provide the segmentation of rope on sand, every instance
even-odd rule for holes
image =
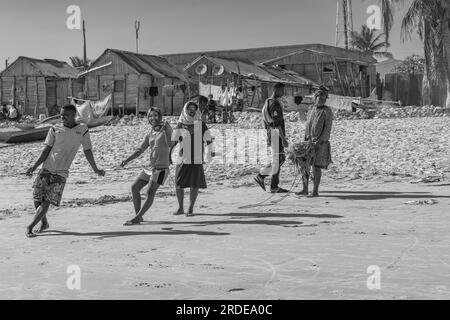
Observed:
[[[265,204],[265,203],[271,199],[277,194],[275,193],[273,194],[264,200],[259,202],[255,204],[246,205],[238,207],[238,209],[247,209],[265,206],[270,206],[279,203],[289,196],[290,192],[292,191],[296,184],[298,178],[300,174],[300,173],[294,166],[294,173],[295,175],[294,180],[288,192],[279,199],[269,202],[271,203]]]

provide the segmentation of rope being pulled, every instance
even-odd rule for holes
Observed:
[[[294,180],[288,192],[277,200],[271,201],[268,204],[267,202],[273,198],[277,194],[273,194],[264,200],[259,202],[255,204],[246,205],[238,207],[240,209],[246,209],[264,206],[270,206],[279,203],[289,196],[289,194],[295,186],[298,178],[301,174],[302,176],[310,174],[310,168],[314,160],[315,153],[313,143],[306,141],[295,143],[289,148],[285,154],[287,159],[294,165]]]

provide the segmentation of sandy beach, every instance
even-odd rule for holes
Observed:
[[[450,206],[449,186],[450,168],[450,129],[448,118],[409,118],[405,119],[344,120],[335,122],[332,135],[333,165],[324,174],[320,198],[312,199],[293,195],[283,196],[265,193],[251,181],[258,167],[254,165],[228,167],[209,165],[207,169],[208,188],[200,193],[194,217],[172,216],[177,205],[174,191],[173,168],[168,182],[161,188],[153,206],[145,216],[145,223],[128,228],[121,225],[133,214],[130,186],[139,169],[115,172],[110,169],[135,148],[148,126],[141,124],[100,127],[93,130],[94,153],[100,166],[109,170],[103,178],[91,174],[81,151],[74,162],[60,208],[51,207],[49,214],[50,229],[32,240],[25,237],[25,228],[32,218],[32,180],[20,175],[38,156],[42,142],[1,147],[0,206],[0,298],[5,299],[450,299],[450,223],[448,217]],[[287,164],[282,168],[281,185],[297,192],[299,179],[294,176],[292,166]],[[79,290],[70,290],[67,285],[69,266],[78,266],[81,273],[81,286]],[[380,269],[380,289],[370,289],[367,284],[370,265]],[[295,121],[287,123],[290,140],[296,141],[303,131],[302,122]],[[430,176],[439,177],[432,184],[419,179]],[[146,162],[146,156],[132,164],[137,166]],[[243,122],[230,126],[245,127]]]

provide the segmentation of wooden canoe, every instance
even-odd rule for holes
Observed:
[[[45,127],[23,131],[13,130],[15,131],[8,131],[0,132],[0,141],[8,143],[22,143],[43,140],[46,138],[48,132],[51,126],[47,126],[49,127]]]
[[[37,141],[43,140],[46,138],[48,131],[52,126],[51,125],[43,127],[26,130],[20,130],[0,131],[0,141],[8,143],[21,143]],[[86,125],[90,128],[97,127],[109,123],[115,116],[104,116],[102,117],[93,119]]]

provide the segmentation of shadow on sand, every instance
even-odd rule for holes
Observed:
[[[339,215],[325,214],[313,214],[291,213],[286,213],[270,212],[272,213],[266,212],[252,212],[250,213],[236,213],[214,214],[197,214],[194,216],[228,216],[234,218],[251,217],[266,218],[270,217],[283,218],[340,218],[344,217]]]
[[[221,236],[230,235],[230,233],[221,232],[203,231],[189,231],[175,230],[153,231],[123,231],[101,232],[73,232],[53,230],[46,230],[48,231],[38,234],[38,236],[87,236],[98,237],[98,239],[112,238],[117,237],[131,236],[152,235],[190,235],[213,236]]]
[[[337,198],[343,200],[372,200],[395,199],[412,199],[435,198],[450,198],[450,196],[435,195],[425,192],[393,192],[385,191],[387,192],[365,191],[322,191],[320,196],[327,197],[332,197]]]

